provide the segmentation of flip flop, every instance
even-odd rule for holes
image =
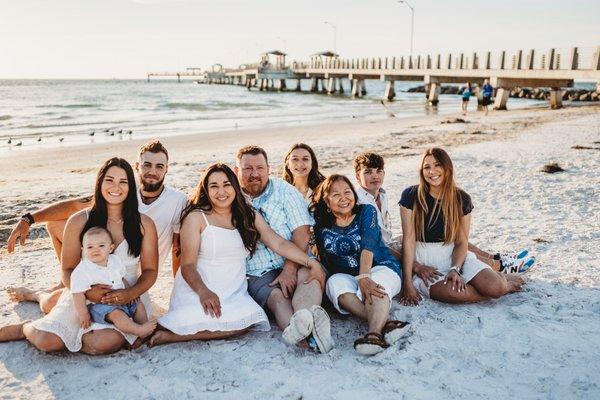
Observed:
[[[368,332],[364,337],[357,339],[354,343],[354,347],[357,352],[362,355],[373,355],[385,350],[388,346],[381,334],[373,332]]]
[[[410,325],[408,322],[395,320],[387,321],[382,330],[383,337],[388,346],[392,345],[400,339],[404,337],[408,334],[410,329]]]

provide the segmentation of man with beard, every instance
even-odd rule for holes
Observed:
[[[259,242],[253,256],[246,260],[246,269],[248,277],[248,292],[260,306],[271,311],[278,325],[283,330],[282,339],[290,345],[307,344],[325,354],[334,346],[330,331],[330,318],[320,305],[325,281],[325,272],[320,268],[309,268],[285,259],[269,249],[263,244]],[[237,152],[235,170],[242,189],[257,212],[259,212],[274,231],[283,238],[291,241],[304,251],[307,251],[310,234],[310,226],[314,223],[302,195],[292,186],[281,179],[270,177],[267,155],[264,149],[256,146],[245,146]]]
[[[164,179],[168,171],[168,152],[159,140],[154,140],[143,145],[139,150],[139,155],[135,165],[139,180],[138,203],[140,213],[146,214],[154,221],[158,236],[159,267],[163,264],[171,249],[172,256],[173,275],[179,267],[179,232],[181,212],[186,205],[186,196],[181,192],[171,187],[164,185]],[[23,246],[29,233],[30,226],[35,223],[45,223],[58,259],[60,260],[64,227],[69,217],[79,211],[92,206],[94,196],[89,196],[55,203],[32,213],[25,214],[13,229],[7,243],[8,252],[13,253],[17,241]],[[6,289],[12,301],[31,301],[40,303],[40,307],[44,313],[48,313],[54,306],[61,293],[62,283],[49,290],[37,292],[21,287]]]

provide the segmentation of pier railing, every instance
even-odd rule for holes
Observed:
[[[467,53],[427,54],[408,56],[365,58],[326,58],[322,59],[314,58],[309,62],[296,61],[292,62],[292,69],[322,69],[351,70],[355,69],[366,70],[408,70],[412,69],[457,70],[600,70],[600,47],[575,47],[569,48],[534,49],[526,50],[500,51],[488,51]]]

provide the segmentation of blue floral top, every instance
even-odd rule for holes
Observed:
[[[351,223],[345,227],[334,225],[328,228],[315,226],[315,235],[321,261],[327,269],[330,274],[343,273],[355,276],[359,274],[361,250],[365,249],[373,252],[373,266],[384,265],[401,275],[401,265],[391,253],[383,240],[378,222],[376,209],[370,204],[360,205],[357,214]]]

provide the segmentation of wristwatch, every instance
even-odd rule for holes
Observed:
[[[26,221],[30,226],[34,224],[35,222],[33,217],[31,213],[25,213],[21,218],[21,219]]]

